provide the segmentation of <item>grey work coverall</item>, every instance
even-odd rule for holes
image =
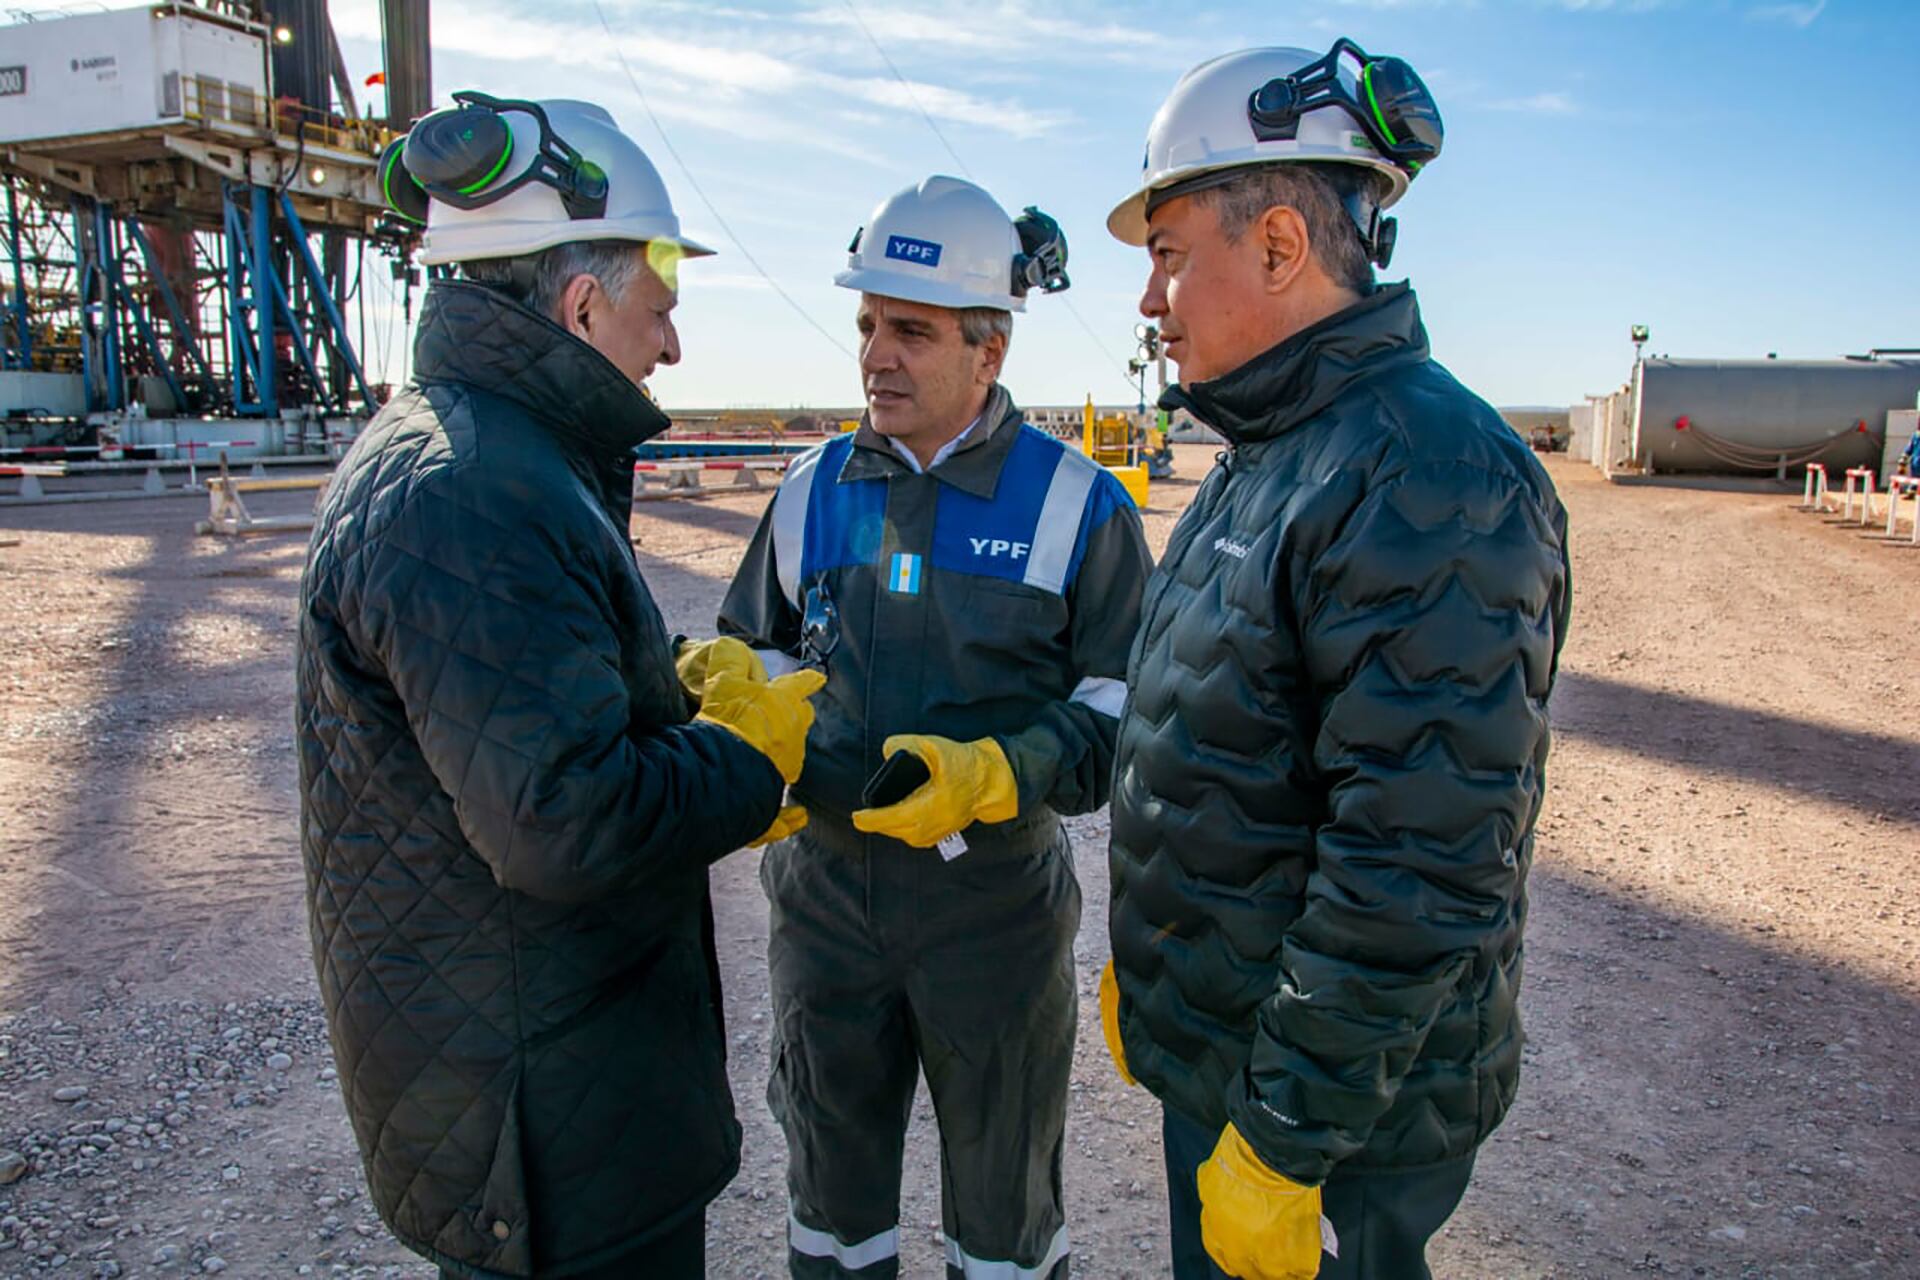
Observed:
[[[724,603],[719,628],[768,653],[770,667],[813,661],[828,672],[796,797],[810,812],[810,826],[766,855],[761,876],[771,902],[770,966],[776,1029],[769,1101],[789,1140],[790,1270],[795,1277],[896,1276],[902,1149],[918,1068],[925,1072],[941,1126],[943,1219],[950,1276],[1062,1277],[1068,1272],[1060,1164],[1077,1003],[1071,950],[1081,899],[1059,813],[1087,813],[1106,803],[1125,668],[1150,562],[1137,513],[1113,475],[1031,427],[997,386],[973,438],[928,473],[918,474],[868,425],[797,460],[762,522]],[[997,739],[1015,772],[1020,811],[1010,822],[970,826],[956,858],[855,831],[849,820],[889,734]]]

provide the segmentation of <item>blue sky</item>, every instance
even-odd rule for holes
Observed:
[[[680,321],[686,359],[653,381],[667,406],[857,403],[856,366],[766,286],[689,186],[620,66],[622,55],[675,146],[734,233],[798,304],[851,348],[854,296],[830,285],[852,233],[882,196],[923,176],[960,167],[919,113],[928,112],[969,172],[1011,210],[1034,203],[1059,218],[1071,239],[1072,311],[1057,297],[1036,298],[1018,322],[1005,381],[1026,404],[1121,400],[1145,256],[1108,238],[1103,217],[1136,177],[1147,122],[1187,66],[1252,43],[1326,47],[1339,33],[1412,62],[1435,92],[1447,125],[1447,148],[1399,207],[1401,242],[1388,279],[1410,278],[1420,294],[1437,357],[1496,404],[1562,404],[1621,383],[1630,363],[1629,324],[1650,324],[1653,351],[1686,356],[1827,358],[1876,346],[1920,346],[1920,150],[1911,125],[1920,102],[1920,4],[1909,0],[1366,0],[1183,6],[1060,0],[952,5],[823,0],[796,3],[603,0],[611,41],[590,0],[536,6],[467,0],[434,7],[435,85],[439,98],[462,86],[515,95],[599,100],[657,160],[690,233],[724,250],[683,270]],[[375,0],[333,0],[334,20],[356,81],[379,67]],[[855,20],[855,11],[912,89],[905,89]]]

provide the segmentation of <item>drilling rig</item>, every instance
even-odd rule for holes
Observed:
[[[362,360],[377,275],[385,274],[380,296],[410,296],[419,281],[410,233],[384,210],[376,175],[379,151],[431,105],[427,0],[382,0],[383,67],[355,94],[324,0],[172,0],[139,8],[31,17],[0,27],[0,300],[0,447],[10,453],[227,446],[237,456],[335,456],[385,396]],[[383,110],[373,111],[371,86],[384,83]]]

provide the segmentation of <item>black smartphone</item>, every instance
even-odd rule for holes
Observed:
[[[902,801],[930,779],[930,771],[924,761],[915,753],[905,750],[894,752],[868,780],[862,794],[863,806],[867,808],[884,808]]]

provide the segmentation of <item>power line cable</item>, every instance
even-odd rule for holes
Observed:
[[[624,74],[663,143],[710,215],[752,268],[786,304],[845,356],[857,360],[856,354],[800,305],[758,261],[716,207],[670,139],[627,61],[599,0],[594,0],[594,8]]]
[[[961,171],[962,175],[971,180],[973,176],[970,170],[950,141],[921,103],[912,85],[900,71],[864,21],[852,0],[843,0],[845,6],[862,32],[873,46],[877,54],[906,92],[908,97],[928,127],[940,141]]]
[[[910,81],[904,76],[864,21],[852,0],[843,0],[844,5],[885,65],[902,87],[925,123],[945,148],[965,177],[973,179],[971,171],[950,141],[921,103]],[[1091,325],[1080,312],[1070,297],[1062,293],[1061,301],[1099,351],[1103,361],[1112,360],[1112,355]],[[1131,394],[1137,394],[1139,388],[1123,362],[1114,366]]]

